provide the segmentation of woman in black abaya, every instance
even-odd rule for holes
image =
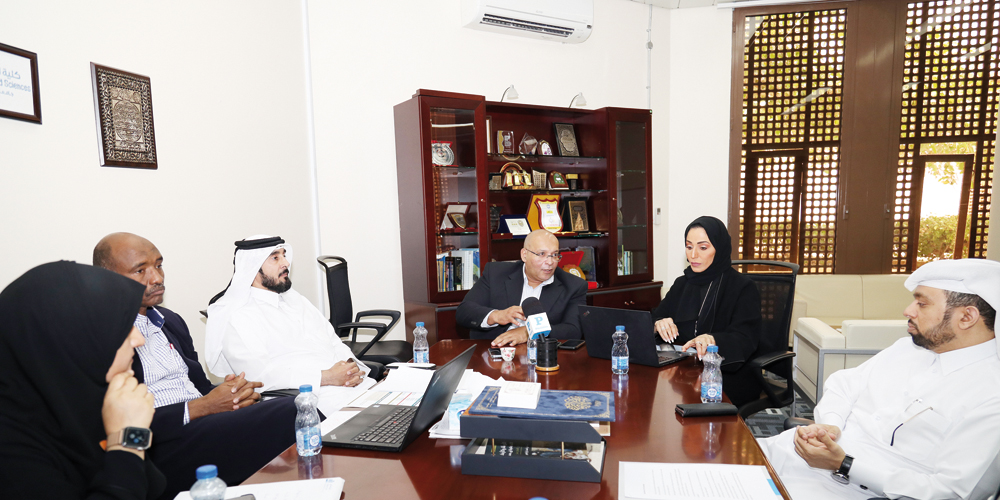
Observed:
[[[0,293],[0,498],[146,499],[158,496],[165,485],[165,479],[140,451],[101,443],[125,426],[148,428],[153,414],[153,398],[131,374],[133,351],[144,339],[132,326],[141,303],[144,286],[109,271],[65,261],[41,265],[25,273]]]
[[[761,390],[753,374],[741,370],[756,352],[761,331],[761,304],[759,292],[753,282],[732,268],[731,253],[731,238],[723,222],[714,217],[702,216],[691,223],[685,230],[686,257],[690,265],[674,282],[657,308],[652,312],[655,330],[664,341],[682,345],[683,350],[694,347],[698,353],[699,358],[705,354],[709,345],[718,345],[722,358],[723,390],[736,407],[758,398]]]

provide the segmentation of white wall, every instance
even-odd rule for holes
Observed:
[[[355,309],[384,308],[403,309],[394,139],[393,106],[410,98],[420,88],[484,95],[490,100],[499,100],[506,86],[514,84],[521,97],[515,102],[566,107],[577,92],[583,91],[590,109],[607,106],[646,108],[648,6],[625,0],[596,0],[593,36],[582,44],[564,44],[471,30],[460,26],[460,0],[365,2],[333,2],[314,0],[308,3],[320,192],[321,252],[343,256],[350,262]],[[659,187],[666,178],[668,123],[656,103],[667,104],[659,95],[667,90],[667,11],[655,7],[653,30],[656,40],[665,40],[654,48],[653,177]],[[657,276],[663,272],[662,244],[657,243]],[[398,327],[389,336],[402,339],[404,332]],[[666,198],[658,194],[656,200],[666,208]],[[658,234],[668,229],[664,224],[655,228]],[[717,203],[725,203],[724,192]]]
[[[665,258],[657,255],[658,279],[664,280],[667,287],[687,266],[684,251],[684,227],[701,215],[715,216],[728,224],[730,92],[731,82],[732,10],[706,7],[670,11],[670,78],[668,86],[670,115],[668,159],[668,188],[665,193],[669,204],[667,231],[659,231],[655,245],[666,250]]]
[[[233,241],[257,233],[280,234],[295,244],[298,262],[314,262],[313,214],[311,210],[302,14],[300,3],[242,0],[147,2],[103,0],[87,1],[9,2],[0,18],[0,42],[38,53],[43,125],[0,118],[0,289],[33,266],[61,258],[90,264],[92,248],[103,235],[116,231],[130,231],[148,237],[164,254],[167,291],[165,304],[183,316],[191,328],[197,348],[203,345],[204,325],[198,312],[211,296],[226,286],[232,273]],[[90,61],[151,77],[158,171],[100,167],[89,66]],[[294,273],[297,289],[316,300],[319,271],[309,266]]]

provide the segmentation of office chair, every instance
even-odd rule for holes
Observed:
[[[793,362],[794,352],[788,351],[788,336],[794,299],[795,282],[799,269],[798,265],[786,262],[755,260],[735,260],[732,265],[740,266],[745,276],[755,282],[761,297],[761,311],[762,315],[761,336],[756,355],[747,362],[750,366],[764,394],[760,399],[746,403],[739,408],[738,413],[744,419],[766,408],[778,408],[794,404]],[[767,266],[773,269],[766,272],[748,272],[750,266]],[[784,382],[773,380],[765,376],[765,371],[784,379]]]
[[[343,258],[335,256],[319,256],[316,261],[325,269],[330,311],[330,321],[338,335],[343,338],[350,335],[350,339],[345,341],[357,358],[363,361],[372,361],[384,364],[395,362],[404,362],[412,359],[412,344],[405,341],[385,341],[381,340],[398,321],[401,315],[399,311],[389,310],[371,310],[358,312],[352,323],[353,307],[349,285],[347,261]],[[356,341],[358,329],[370,329],[376,332],[372,340],[366,343]],[[389,322],[362,322],[362,318],[389,317]]]

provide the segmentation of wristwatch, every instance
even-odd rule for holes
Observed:
[[[839,468],[831,473],[833,479],[843,484],[849,484],[849,473],[854,459],[851,455],[846,455]]]
[[[151,446],[152,436],[151,430],[147,428],[133,427],[126,427],[118,431],[109,435],[107,441],[108,447],[118,445],[131,449],[142,451],[147,449]]]

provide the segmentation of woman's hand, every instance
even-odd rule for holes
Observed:
[[[715,345],[715,341],[713,336],[709,334],[702,334],[689,341],[682,346],[681,350],[684,351],[692,347],[696,349],[699,360],[707,353],[707,347],[710,345]]]
[[[671,318],[664,318],[654,322],[654,328],[663,340],[669,343],[673,342],[678,336],[678,329]]]
[[[149,428],[154,412],[154,397],[147,389],[146,385],[138,383],[131,369],[117,374],[110,381],[104,400],[102,410],[102,417],[106,433],[110,435],[126,427],[134,427]],[[144,458],[144,453],[114,445],[109,443],[108,449],[118,449],[134,453]]]

